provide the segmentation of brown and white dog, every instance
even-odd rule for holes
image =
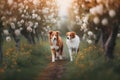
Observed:
[[[73,61],[73,57],[72,54],[74,50],[76,53],[77,54],[79,50],[80,39],[78,35],[76,35],[76,33],[72,31],[73,32],[67,32],[66,35],[67,37],[66,42],[69,52],[70,57],[70,61]]]
[[[54,61],[57,60],[58,56],[60,60],[64,57],[62,57],[63,47],[63,43],[62,39],[59,35],[59,31],[49,31],[49,39],[51,50],[52,58],[52,62],[56,62]]]

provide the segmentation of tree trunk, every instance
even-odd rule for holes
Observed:
[[[3,57],[2,48],[2,35],[0,31],[0,65],[2,62]]]
[[[110,33],[108,31],[107,32],[105,28],[102,28],[101,31],[102,45],[102,46],[105,51],[105,45],[109,37]]]
[[[19,51],[20,49],[20,39],[17,35],[16,37],[14,33],[13,36],[13,37],[16,43],[15,47],[16,45],[16,50]]]
[[[0,22],[0,65],[2,62],[3,57],[2,48],[2,30],[3,26],[1,20]]]
[[[116,40],[119,27],[120,26],[115,25],[113,28],[113,29],[110,40],[108,41],[108,45],[106,45],[106,48],[105,53],[107,60],[110,60],[114,58],[113,51],[114,53],[114,49],[116,44],[115,45]]]

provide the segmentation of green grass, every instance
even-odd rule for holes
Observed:
[[[48,58],[50,54],[50,52],[48,41],[41,41],[34,45],[27,45],[29,44],[25,41],[27,40],[22,39],[21,42],[21,47],[20,51],[16,51],[15,48],[15,44],[12,40],[10,43],[5,43],[7,42],[4,43],[3,48],[4,55],[3,64],[0,68],[2,70],[2,74],[0,74],[0,80],[33,80],[40,74],[50,61]],[[15,61],[15,65],[14,63]]]
[[[76,55],[72,55],[74,56],[74,61],[70,63],[68,51],[67,47],[65,43],[65,38],[63,38],[64,44],[64,50],[63,52],[66,56],[68,62],[65,65],[66,68],[61,80],[120,80],[120,76],[119,78],[120,72],[120,39],[117,39],[117,43],[114,54],[115,55],[115,59],[111,63],[107,63],[105,60],[104,54],[103,50],[99,46],[89,45],[83,41],[80,44],[80,51],[76,57]],[[0,80],[34,80],[44,69],[51,60],[50,55],[51,57],[50,49],[48,41],[41,41],[39,42],[35,45],[28,45],[25,39],[22,39],[21,42],[21,48],[19,52],[15,50],[15,44],[12,40],[12,42],[8,43],[5,42],[3,47],[4,55],[4,59],[3,64],[0,68],[1,71],[2,69],[2,74],[0,74]],[[16,62],[16,64],[13,63]]]
[[[83,42],[81,42],[80,47],[80,52],[79,52],[77,57],[75,58],[73,62],[69,62],[65,65],[66,67],[66,71],[65,71],[61,80],[120,80],[120,53],[120,38],[119,40],[118,38],[117,43],[114,54],[115,56],[115,60],[114,58],[113,62],[109,63],[105,61],[104,53],[102,49],[98,47],[96,47],[93,45],[89,45]]]

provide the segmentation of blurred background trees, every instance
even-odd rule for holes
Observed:
[[[113,59],[114,57],[113,53],[117,36],[119,31],[119,28],[120,24],[119,26],[120,21],[119,16],[120,18],[120,14],[117,13],[120,13],[120,1],[118,0],[74,0],[74,4],[72,5],[75,5],[71,8],[73,8],[75,13],[73,14],[76,16],[73,16],[76,24],[79,26],[80,32],[82,31],[84,33],[83,36],[83,40],[86,36],[88,36],[86,37],[90,39],[87,39],[86,39],[88,43],[92,43],[93,41],[89,37],[93,37],[94,35],[94,39],[95,43],[99,43],[97,42],[101,40],[101,43],[103,48],[105,52],[106,59],[109,60]],[[77,11],[76,9],[77,7]]]
[[[65,0],[64,2],[59,0],[10,0],[0,0],[0,55],[2,52],[2,40],[7,40],[5,41],[9,42],[13,39],[15,41],[16,45],[15,45],[17,50],[19,50],[20,46],[20,40],[22,35],[27,40],[29,44],[34,44],[41,39],[43,40],[47,40],[47,36],[48,36],[47,32],[51,29],[54,30],[59,30],[64,34],[68,31],[75,31],[81,38],[82,39],[90,44],[96,44],[100,41],[105,52],[106,58],[108,60],[110,60],[114,58],[113,54],[115,43],[117,36],[119,36],[118,31],[119,33],[119,27],[120,19],[119,21],[120,14],[118,14],[120,11],[120,1],[118,0],[105,0],[107,1],[99,0]]]
[[[40,38],[45,40],[47,37],[47,33],[52,27],[56,22],[57,12],[57,6],[55,2],[55,0],[24,0],[0,0],[0,55],[2,51],[1,49],[2,47],[2,38],[5,38],[7,42],[10,42],[13,38],[16,43],[16,49],[19,50],[20,46],[20,40],[21,36],[24,36],[30,45],[31,44],[35,44],[37,39],[38,42]]]

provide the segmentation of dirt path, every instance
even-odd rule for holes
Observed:
[[[48,64],[48,66],[44,69],[42,73],[40,74],[39,75],[36,79],[37,80],[61,80],[61,78],[66,68],[65,69],[65,65],[67,61],[65,60],[61,60],[63,61],[57,61],[53,63],[52,62]]]

